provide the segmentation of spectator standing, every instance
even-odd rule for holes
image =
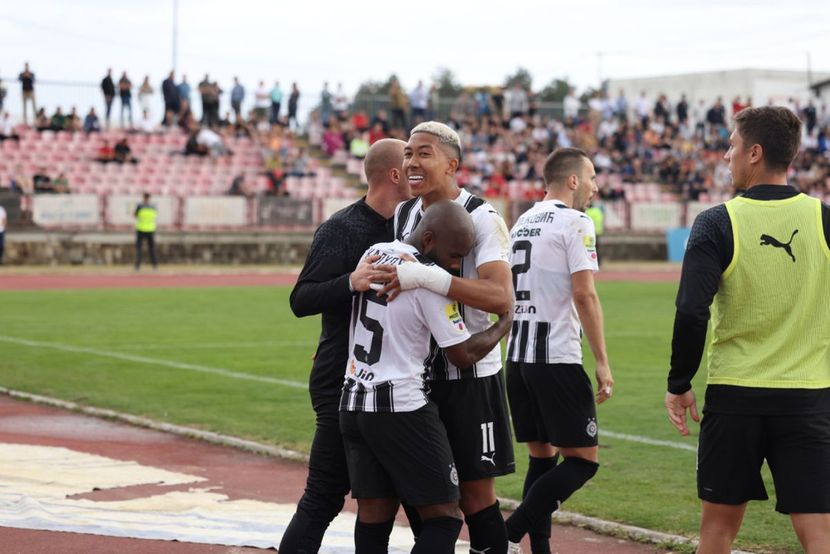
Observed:
[[[505,95],[503,87],[499,86],[495,86],[491,88],[490,97],[493,104],[493,112],[497,119],[501,119],[504,115],[505,103]],[[432,88],[436,88],[434,84]],[[435,119],[434,115],[432,119]]]
[[[241,108],[245,95],[245,89],[239,81],[238,77],[234,77],[234,84],[231,90],[231,106],[237,121],[241,116]]]
[[[410,93],[411,118],[414,124],[424,121],[426,117],[429,99],[429,95],[424,85],[422,80],[419,80],[417,85]]]
[[[24,124],[28,124],[27,117],[27,103],[31,104],[33,116],[36,113],[37,109],[35,97],[35,90],[34,86],[35,82],[35,75],[30,69],[27,61],[24,65],[24,70],[19,75],[18,80],[20,81],[21,85],[23,108],[23,116]]]
[[[203,80],[198,85],[198,89],[202,104],[202,111],[201,124],[207,124],[210,116],[211,109],[211,84],[208,73],[206,74]]]
[[[269,113],[271,104],[269,91],[264,82],[265,81],[260,81],[257,89],[255,92],[255,97],[254,112],[257,122],[267,121],[269,120],[268,113]]]
[[[615,103],[615,112],[618,118],[622,121],[627,121],[628,117],[628,112],[629,106],[628,99],[626,98],[624,89],[620,89]]]
[[[682,94],[680,100],[676,106],[676,114],[679,126],[686,127],[688,122],[689,112],[689,108],[687,99],[686,94]]]
[[[7,213],[4,207],[0,204],[0,265],[3,265],[4,261],[5,232],[7,224]]]
[[[802,110],[802,116],[804,121],[808,136],[812,136],[817,124],[817,111],[813,102],[812,99],[810,99],[807,106]]]
[[[283,93],[280,87],[280,82],[276,81],[270,92],[271,107],[270,116],[270,123],[273,125],[279,123],[279,117],[283,95]]]
[[[106,128],[109,129],[110,127],[111,110],[113,101],[115,96],[115,84],[112,78],[112,69],[108,68],[106,76],[101,80],[101,88],[105,102],[105,116]]]
[[[192,109],[191,98],[191,87],[187,80],[186,75],[182,74],[182,80],[177,86],[179,97],[181,104],[181,108],[180,112],[184,113],[187,111]]]
[[[699,367],[706,341],[710,304],[716,307],[708,353],[708,378],[698,445],[697,490],[702,503],[699,552],[727,553],[740,528],[749,501],[768,499],[760,471],[764,460],[772,472],[777,499],[775,510],[788,515],[805,552],[830,552],[830,319],[830,207],[788,185],[788,171],[799,150],[802,123],[785,107],[747,108],[737,114],[726,155],[735,190],[745,190],[744,194],[703,212],[695,219],[684,258],[677,300],[665,405],[670,421],[682,435],[688,435],[687,411],[695,422],[699,420],[692,380]]]
[[[164,104],[164,114],[162,124],[170,124],[171,122],[167,121],[167,114],[171,112],[175,116],[179,115],[181,108],[181,101],[179,96],[179,92],[174,80],[174,73],[172,70],[162,84],[162,92]]]
[[[328,127],[330,118],[332,113],[332,97],[331,93],[328,89],[329,83],[324,81],[324,83],[320,98],[320,105],[321,119],[324,126]]]
[[[718,97],[714,103],[707,112],[706,117],[706,123],[717,128],[726,126],[725,108],[722,103],[721,97]]]
[[[670,119],[670,106],[667,98],[665,94],[660,94],[655,104],[653,111],[655,119],[661,120],[666,124],[668,124]]]
[[[123,72],[118,84],[119,88],[119,95],[121,104],[120,117],[120,124],[123,129],[125,126],[124,116],[125,110],[129,112],[129,123],[130,129],[133,125],[133,115],[131,102],[132,94],[132,84],[126,72]]]
[[[221,90],[216,82],[211,82],[207,73],[203,81],[199,83],[198,89],[200,93],[202,101],[202,124],[209,126],[213,126],[219,124],[219,101]]]
[[[643,130],[647,129],[648,127],[650,116],[650,111],[649,102],[646,96],[646,92],[644,89],[635,103],[635,111],[638,119]]]
[[[151,103],[151,98],[154,92],[153,88],[149,81],[149,75],[146,75],[139,89],[138,94],[139,104],[142,110],[152,114]]]
[[[339,121],[343,122],[347,120],[348,115],[349,101],[348,96],[344,90],[342,83],[338,83],[333,99],[332,107],[335,114]]]
[[[139,271],[142,260],[142,247],[143,243],[147,242],[148,253],[154,270],[157,268],[157,261],[155,249],[155,236],[157,216],[157,210],[155,206],[150,203],[150,194],[145,192],[143,195],[143,201],[138,204],[134,213],[135,217],[136,240],[135,247],[135,270]]]
[[[406,93],[403,90],[397,78],[394,78],[391,83],[389,92],[390,108],[391,116],[390,123],[392,128],[407,131],[407,125],[406,114],[408,101]]]
[[[571,88],[563,101],[563,111],[564,121],[576,122],[579,117],[580,102],[576,95],[575,89]]]
[[[706,116],[707,111],[705,107],[705,101],[701,98],[692,111],[692,120],[691,124],[694,126],[696,136],[703,137],[705,132]]]
[[[409,186],[401,174],[403,142],[389,139],[372,145],[365,164],[369,187],[366,197],[335,214],[317,229],[304,266],[290,297],[290,306],[297,318],[321,314],[322,331],[309,378],[309,392],[316,417],[316,428],[309,459],[306,488],[293,517],[281,540],[279,551],[288,554],[317,552],[327,527],[342,509],[350,484],[345,451],[339,425],[339,405],[344,369],[347,365],[351,306],[354,293],[369,290],[370,283],[377,280],[373,266],[374,258],[367,258],[368,263],[357,265],[364,252],[373,244],[392,240],[389,224],[397,204],[409,197]]]
[[[301,95],[296,82],[292,83],[292,89],[290,95],[289,94],[287,120],[290,127],[293,120],[293,128],[296,129],[300,126],[297,119],[298,102]],[[321,125],[326,123],[321,120]]]
[[[509,102],[509,106],[510,118],[522,117],[528,113],[529,107],[529,100],[528,95],[520,83],[516,82],[513,86],[510,93]]]

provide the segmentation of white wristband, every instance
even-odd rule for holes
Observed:
[[[437,266],[423,264],[415,262],[407,262],[397,266],[397,276],[403,291],[418,288],[425,288],[442,296],[447,296],[451,285],[452,277],[448,272]]]

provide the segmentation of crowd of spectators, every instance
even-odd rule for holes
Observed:
[[[179,130],[187,136],[183,150],[170,153],[209,158],[233,155],[227,144],[230,137],[249,137],[260,147],[264,161],[263,171],[271,183],[270,194],[286,194],[284,180],[286,176],[314,176],[314,164],[307,152],[296,143],[294,136],[300,129],[298,114],[300,91],[296,82],[284,92],[278,80],[270,88],[261,80],[251,96],[237,77],[229,91],[230,111],[220,116],[220,100],[225,91],[207,74],[194,88],[183,74],[177,83],[175,74],[171,71],[159,85],[161,103],[155,104],[156,90],[147,75],[137,88],[125,70],[116,80],[110,67],[99,84],[104,103],[104,110],[100,116],[92,106],[83,120],[74,105],[67,114],[59,106],[51,116],[42,105],[38,108],[35,95],[35,76],[27,62],[19,77],[24,105],[22,125],[41,131],[82,132],[89,134],[111,129],[118,108],[118,125],[126,135],[115,144],[103,139],[95,159],[103,163],[139,163],[131,153],[126,134],[157,134]],[[8,112],[2,112],[7,90],[0,79],[0,140],[20,140]],[[348,106],[341,85],[333,102],[333,111],[344,114]],[[250,189],[242,178],[230,184],[234,194],[246,194]],[[197,120],[193,108],[193,101],[201,102],[201,116]],[[249,94],[253,99],[253,108],[246,113],[243,108]],[[134,94],[137,98],[140,116],[134,117]],[[160,113],[156,110],[161,104],[163,108]]]
[[[534,199],[543,196],[541,169],[546,155],[558,147],[576,146],[587,150],[595,161],[603,199],[623,198],[627,183],[657,183],[680,199],[696,200],[705,195],[727,194],[731,181],[723,155],[728,146],[730,116],[753,102],[751,98],[690,102],[685,95],[672,100],[663,94],[651,99],[643,92],[631,99],[625,91],[597,91],[580,99],[572,88],[554,110],[542,109],[534,93],[521,85],[465,88],[453,100],[448,114],[437,107],[448,99],[439,97],[438,85],[419,82],[409,90],[393,77],[384,106],[371,113],[353,109],[341,82],[333,92],[325,82],[316,109],[312,111],[304,128],[300,129],[297,114],[300,92],[296,82],[285,93],[278,80],[270,87],[261,79],[252,93],[235,77],[227,95],[231,110],[220,116],[220,100],[225,92],[208,74],[193,88],[183,74],[178,82],[173,71],[160,83],[161,103],[153,104],[155,90],[147,75],[136,89],[125,70],[116,82],[110,68],[100,84],[106,109],[100,118],[93,107],[82,120],[75,107],[65,114],[60,107],[50,116],[35,102],[35,76],[26,63],[19,77],[27,123],[27,106],[32,107],[34,129],[92,133],[111,128],[113,105],[119,100],[121,128],[130,133],[159,133],[178,128],[188,137],[182,155],[213,157],[231,155],[225,140],[230,137],[251,137],[260,146],[273,194],[284,194],[284,177],[314,175],[314,161],[295,139],[295,133],[306,132],[309,144],[329,157],[345,155],[358,160],[365,156],[370,145],[385,137],[407,138],[407,130],[419,122],[438,116],[460,131],[465,153],[458,175],[459,184],[485,196]],[[820,195],[829,194],[830,169],[827,141],[830,118],[826,106],[816,107],[812,101],[802,105],[791,99],[786,104],[804,120],[805,133],[799,158],[794,165],[792,181],[804,191]],[[6,112],[0,122],[0,141],[18,138]],[[133,119],[132,95],[136,91],[141,117]],[[195,99],[201,102],[201,117],[197,121],[192,106]],[[154,106],[164,106],[160,114],[154,113]],[[125,163],[135,158],[107,160]],[[246,114],[243,107],[253,105]]]
[[[522,183],[518,195],[529,200],[543,196],[542,167],[545,157],[556,147],[576,146],[589,152],[594,160],[601,185],[600,195],[606,199],[624,198],[625,183],[656,183],[679,199],[692,200],[729,194],[731,181],[723,156],[728,147],[730,116],[753,103],[751,98],[735,98],[727,105],[721,97],[710,103],[700,100],[692,106],[684,94],[673,103],[664,94],[650,100],[644,92],[631,101],[621,89],[614,97],[600,91],[580,101],[573,89],[566,96],[556,117],[542,113],[532,93],[517,85],[508,88],[486,87],[461,92],[454,101],[447,120],[462,136],[465,154],[457,176],[459,184],[487,197],[517,196],[510,185]],[[359,160],[372,142],[388,136],[405,138],[408,128],[435,115],[438,102],[435,85],[427,91],[421,81],[407,94],[396,80],[391,83],[388,101],[389,112],[382,108],[370,120],[365,112],[343,113],[327,112],[324,101],[308,122],[309,141],[330,157],[342,150]],[[821,196],[830,193],[830,162],[827,156],[827,135],[830,128],[830,115],[824,105],[818,110],[811,100],[805,106],[790,98],[786,103],[805,123],[801,154],[795,164],[792,182],[804,191]]]

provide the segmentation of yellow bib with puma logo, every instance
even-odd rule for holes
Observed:
[[[782,200],[757,200],[739,197],[726,202],[734,239],[734,253],[730,264],[724,272],[715,298],[712,319],[712,338],[708,353],[708,383],[762,388],[813,389],[830,387],[830,251],[824,237],[820,200],[802,194]]]

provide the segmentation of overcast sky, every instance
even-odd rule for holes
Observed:
[[[262,78],[268,83],[297,81],[306,95],[317,95],[324,81],[342,82],[351,95],[364,80],[383,80],[394,71],[408,89],[420,79],[429,80],[439,66],[449,67],[463,84],[499,84],[520,65],[528,69],[534,77],[534,88],[540,88],[552,79],[566,77],[581,90],[599,83],[600,78],[619,78],[738,68],[807,69],[809,52],[813,71],[830,71],[830,0],[717,0],[597,0],[579,1],[511,0],[507,2],[432,0],[401,2],[373,0],[326,2],[310,0],[179,0],[178,69],[195,82],[208,72],[227,88],[236,74],[251,91]],[[156,88],[172,65],[173,0],[8,0],[0,8],[0,78],[16,77],[27,59],[40,80],[99,81],[110,65],[117,74],[126,68],[135,84],[147,73]]]

